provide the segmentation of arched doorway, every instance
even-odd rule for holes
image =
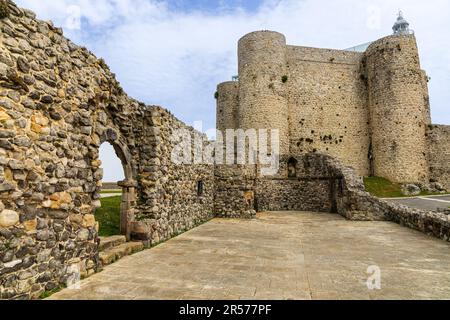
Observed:
[[[298,161],[294,158],[290,158],[288,161],[288,177],[289,179],[293,179],[297,178],[297,171]]]
[[[125,235],[130,241],[130,230],[131,222],[134,221],[134,209],[136,205],[136,190],[137,184],[134,178],[134,173],[131,164],[131,156],[126,145],[122,143],[117,139],[107,139],[112,135],[108,133],[102,142],[99,149],[99,157],[102,163],[103,174],[102,181],[102,185],[108,188],[112,188],[112,191],[102,187],[102,208],[97,210],[103,214],[103,217],[97,217],[100,225],[100,234],[113,235]],[[102,226],[102,222],[100,218],[104,218],[103,223],[107,225]]]

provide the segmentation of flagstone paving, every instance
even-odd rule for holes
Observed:
[[[79,289],[66,289],[52,296],[51,299],[217,299],[399,299],[450,299],[450,244],[390,222],[349,222],[337,215],[299,212],[273,212],[259,214],[255,220],[233,220],[215,219],[178,237],[156,247],[125,258],[82,282]],[[381,272],[381,290],[368,290],[367,281],[370,275],[366,272],[370,266],[376,266]]]

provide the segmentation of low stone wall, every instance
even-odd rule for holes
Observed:
[[[255,204],[255,166],[245,166],[237,165],[233,166],[227,165],[219,165],[215,167],[215,196],[214,201],[215,213],[217,217],[232,218],[252,218],[256,215]]]
[[[445,241],[450,241],[450,215],[443,213],[414,209],[406,206],[393,203],[374,197],[365,191],[362,179],[357,176],[351,168],[343,167],[339,162],[334,159],[328,158],[329,167],[342,173],[342,178],[340,186],[335,190],[336,194],[338,213],[350,220],[357,221],[391,221],[407,227],[441,239]]]
[[[258,211],[276,211],[289,210],[302,211],[325,212],[336,212],[335,186],[341,178],[339,172],[331,171],[323,159],[327,159],[326,157],[318,154],[309,154],[304,156],[290,157],[282,157],[280,163],[280,169],[278,175],[258,178],[256,191]],[[295,161],[295,167],[289,168],[289,161]],[[289,177],[288,170],[292,171]]]
[[[450,242],[450,216],[444,213],[430,212],[414,209],[379,199],[366,192],[362,177],[358,176],[354,169],[345,166],[338,160],[327,155],[314,153],[292,158],[281,158],[279,173],[275,176],[265,177],[256,174],[257,170],[256,166],[222,166],[216,168],[216,181],[215,210],[220,217],[252,217],[256,211],[279,211],[286,210],[324,212],[336,212],[349,220],[356,221],[391,221]],[[296,168],[296,178],[288,178],[288,162],[295,158]]]
[[[284,210],[297,211],[328,212],[333,212],[335,209],[332,196],[330,193],[331,187],[335,180],[327,178],[321,179],[303,179],[262,179],[258,180],[256,189],[257,199],[257,207],[258,211],[286,211]]]

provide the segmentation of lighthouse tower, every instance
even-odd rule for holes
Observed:
[[[408,35],[412,33],[413,33],[409,28],[410,24],[404,19],[402,11],[399,11],[398,17],[393,27],[394,35]]]
[[[395,182],[420,182],[425,183],[429,181],[429,171],[426,155],[427,150],[426,131],[429,120],[427,116],[428,104],[427,74],[421,69],[418,50],[415,36],[409,28],[409,24],[400,12],[396,22],[393,28],[394,34],[372,43],[366,51],[369,93],[369,105],[373,151],[373,169],[376,176],[384,177]]]

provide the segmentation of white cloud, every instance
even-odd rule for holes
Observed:
[[[125,178],[124,171],[120,160],[116,154],[114,149],[112,145],[108,143],[103,143],[100,148],[100,159],[102,162],[102,166],[100,166],[104,169],[103,180],[105,182],[114,182],[123,181]]]
[[[40,17],[54,20],[57,25],[64,25],[67,18],[67,8],[72,5],[78,5],[84,20],[88,22],[81,31],[68,30],[67,34],[81,41],[110,64],[125,88],[132,95],[148,103],[165,105],[184,120],[191,122],[197,119],[204,119],[210,127],[214,124],[214,101],[212,97],[216,83],[230,79],[236,72],[236,41],[245,33],[259,29],[273,29],[285,34],[290,44],[324,47],[343,48],[377,39],[390,33],[397,9],[402,8],[417,34],[423,65],[433,79],[430,85],[433,107],[433,117],[436,122],[450,123],[450,116],[445,111],[446,103],[450,98],[447,88],[450,71],[450,49],[448,29],[450,6],[446,0],[429,1],[425,4],[420,0],[375,1],[343,0],[339,1],[315,0],[300,1],[296,0],[266,1],[256,12],[247,12],[240,9],[206,14],[196,11],[188,13],[170,11],[165,2],[146,0],[67,0],[51,1],[21,0],[20,5],[36,10]]]
[[[450,124],[450,116],[447,105],[450,101],[450,36],[448,31],[450,18],[450,3],[445,0],[377,0],[265,0],[258,9],[251,12],[240,9],[232,10],[219,5],[216,12],[203,13],[199,11],[185,12],[170,10],[167,2],[150,0],[63,0],[53,1],[21,0],[17,4],[35,10],[41,18],[53,20],[56,25],[64,26],[67,19],[67,6],[79,5],[83,21],[81,30],[65,30],[67,36],[87,47],[107,61],[127,92],[132,96],[149,104],[159,104],[169,109],[182,120],[191,124],[196,120],[203,120],[205,129],[215,125],[215,101],[213,97],[217,83],[229,80],[237,71],[237,40],[246,33],[256,30],[267,29],[275,30],[285,34],[289,44],[321,47],[344,48],[375,40],[389,34],[398,10],[402,9],[411,26],[415,30],[421,54],[422,66],[431,77],[430,87],[433,122]]]

